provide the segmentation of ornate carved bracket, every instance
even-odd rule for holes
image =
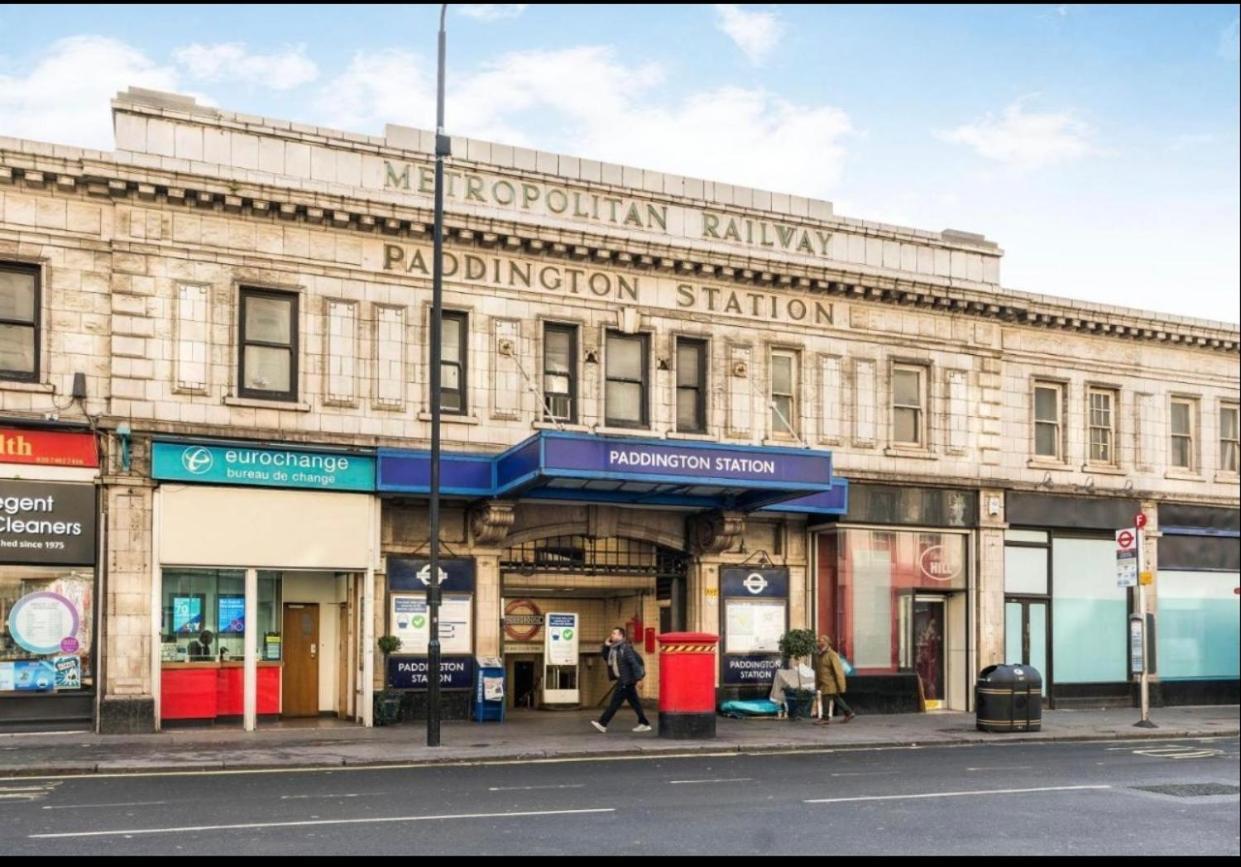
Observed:
[[[502,501],[489,501],[476,506],[470,512],[470,527],[474,544],[487,547],[497,547],[504,541],[515,520],[514,504]]]
[[[733,547],[738,541],[745,530],[745,514],[740,512],[715,511],[695,518],[691,523],[691,540],[695,549],[700,553],[719,553]]]

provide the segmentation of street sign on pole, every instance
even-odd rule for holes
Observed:
[[[1138,558],[1137,529],[1127,529],[1118,530],[1115,535],[1116,540],[1117,586],[1122,588],[1137,586],[1139,569]]]

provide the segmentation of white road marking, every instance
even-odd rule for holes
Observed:
[[[65,810],[95,808],[124,807],[155,805],[163,805],[171,802],[165,801],[150,801],[148,802],[127,802],[92,804],[62,805],[50,805],[44,806],[40,809],[47,810]]]
[[[346,794],[312,794],[284,795],[280,796],[280,800],[319,799],[332,799],[382,796],[389,793],[348,793]]]
[[[677,780],[669,781],[669,783],[674,785],[679,784],[717,783],[744,782],[752,781],[752,778],[721,778],[719,779],[685,780]]]
[[[967,767],[966,770],[974,772],[979,771],[1000,771],[1023,770],[1028,770],[1032,769],[1032,766],[997,766],[993,767]]]
[[[537,790],[564,789],[583,788],[586,784],[566,784],[562,785],[548,785],[501,787],[489,787],[489,791],[497,792],[500,791],[528,791]]]
[[[235,830],[379,823],[487,819],[610,813],[615,812],[615,808],[585,809],[549,811],[534,811],[416,816],[346,819],[315,820],[221,825],[192,826],[166,828],[113,830],[109,831],[74,832],[28,835],[28,839],[55,839],[112,836],[147,835],[173,833],[194,833],[208,831],[226,831]]]
[[[52,791],[59,786],[60,782],[52,781],[33,786],[18,786],[0,787],[0,800],[15,800],[33,801],[43,799]]]
[[[869,772],[842,772],[829,774],[833,777],[849,777],[858,776],[881,775],[893,775],[899,773],[899,771],[873,771]]]
[[[860,797],[828,799],[807,799],[803,803],[816,803],[820,804],[854,802],[938,798],[1046,792],[1060,791],[1097,790],[1112,789],[1110,785],[1083,785],[1081,786],[1069,786],[1015,789],[932,793],[905,795],[864,796]]]

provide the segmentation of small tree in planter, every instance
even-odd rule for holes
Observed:
[[[374,696],[374,724],[380,726],[394,723],[399,721],[401,697],[399,692],[390,688],[389,677],[389,656],[399,650],[402,643],[400,638],[392,635],[385,635],[377,639],[377,645],[383,656],[383,677],[384,689]]]
[[[813,683],[808,687],[803,682],[797,662],[800,658],[812,659],[817,647],[816,634],[810,629],[795,629],[787,632],[780,640],[778,646],[787,667],[792,666],[797,673],[798,679],[798,687],[791,702],[787,702],[788,694],[786,690],[786,702],[790,705],[789,713],[790,719],[797,719],[808,715],[811,704],[814,698]]]

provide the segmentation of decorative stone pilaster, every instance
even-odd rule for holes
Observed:
[[[691,539],[694,549],[701,554],[711,554],[723,552],[734,546],[741,538],[745,528],[745,513],[726,511],[717,511],[695,517],[691,523]]]
[[[500,501],[489,501],[475,507],[470,513],[470,528],[474,545],[486,547],[500,547],[515,522],[514,503]]]

